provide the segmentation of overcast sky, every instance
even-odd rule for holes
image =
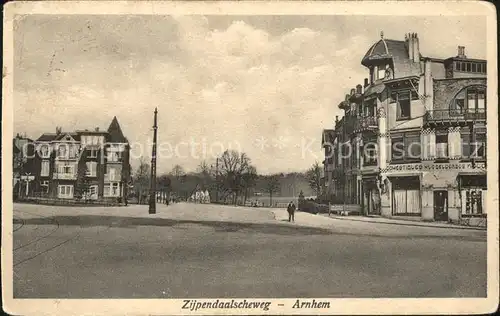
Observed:
[[[422,55],[445,58],[457,55],[457,45],[464,45],[469,57],[486,58],[486,28],[484,19],[477,17],[423,17],[299,16],[124,16],[32,15],[19,18],[15,26],[15,60],[14,131],[36,138],[43,132],[54,132],[57,125],[64,130],[107,128],[115,114],[137,155],[143,145],[148,160],[151,151],[148,141],[152,134],[152,112],[156,106],[159,111],[159,141],[162,152],[158,162],[158,172],[169,171],[174,164],[181,164],[188,170],[194,170],[203,158],[202,145],[187,145],[191,142],[206,144],[206,159],[210,161],[212,154],[227,148],[240,149],[249,155],[259,172],[266,173],[304,170],[316,161],[321,162],[321,132],[323,128],[332,128],[335,116],[341,114],[337,106],[347,92],[368,75],[360,63],[362,57],[383,31],[385,38],[403,40],[406,32],[418,33]]]

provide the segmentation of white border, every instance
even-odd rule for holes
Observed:
[[[466,314],[489,313],[496,311],[499,299],[498,208],[498,156],[497,137],[498,133],[497,104],[497,33],[495,7],[487,2],[465,1],[391,2],[387,1],[317,2],[261,1],[247,2],[153,2],[98,1],[80,2],[74,1],[54,2],[11,2],[4,6],[4,35],[3,96],[2,149],[3,157],[12,157],[13,113],[13,21],[18,14],[162,14],[177,15],[194,14],[215,15],[219,14],[262,15],[359,15],[410,16],[469,15],[486,16],[488,39],[487,45],[488,59],[488,180],[488,251],[487,255],[488,271],[487,298],[411,299],[329,299],[332,308],[311,310],[291,308],[296,299],[274,299],[269,312],[260,309],[232,310],[203,310],[192,312],[181,309],[182,299],[133,299],[119,300],[97,299],[63,299],[59,300],[41,299],[13,299],[12,250],[12,164],[10,159],[2,159],[2,221],[2,279],[4,308],[7,313],[16,314],[57,315],[88,314],[96,315],[127,314],[141,315],[162,314],[190,315],[195,314],[251,314],[351,314],[355,315],[368,314]],[[277,303],[282,303],[290,308],[277,307]]]

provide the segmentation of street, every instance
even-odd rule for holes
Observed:
[[[394,225],[335,219],[298,212],[295,223],[289,223],[285,209],[267,209],[181,203],[169,206],[157,205],[158,214],[150,215],[146,206],[133,205],[120,208],[72,208],[19,204],[14,204],[14,298],[132,298],[289,297],[486,297],[486,231],[435,227]]]

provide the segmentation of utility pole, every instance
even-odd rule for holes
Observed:
[[[152,152],[151,169],[151,174],[150,191],[149,210],[149,214],[156,214],[156,161],[157,139],[157,114],[158,112],[156,107],[154,113],[153,138]]]

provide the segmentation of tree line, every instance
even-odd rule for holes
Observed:
[[[248,155],[232,150],[228,150],[212,161],[202,161],[195,172],[186,172],[182,166],[176,165],[168,172],[157,175],[156,184],[157,191],[166,193],[171,199],[185,200],[198,190],[209,191],[212,202],[216,202],[228,204],[244,204],[256,195],[269,197],[270,204],[275,196],[298,196],[301,191],[306,195],[319,195],[321,188],[321,170],[319,164],[315,163],[310,169],[305,172],[279,173],[273,174],[259,174]],[[150,165],[143,157],[132,175],[130,194],[141,204],[148,204],[150,183]]]

